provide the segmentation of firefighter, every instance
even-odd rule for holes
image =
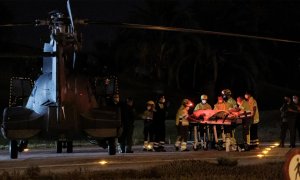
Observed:
[[[227,102],[228,106],[228,111],[235,111],[235,110],[237,107],[237,103],[232,96],[232,93],[230,89],[225,89],[221,91],[221,95],[222,94],[225,101]],[[232,146],[233,150],[235,150],[236,145],[236,141],[234,135],[234,128],[233,130],[231,126],[227,126],[223,127],[225,128],[227,138],[228,137],[230,137],[230,142]]]
[[[154,113],[153,119],[154,131],[154,141],[155,139],[154,146],[154,150],[158,152],[164,152],[166,151],[164,147],[165,141],[165,133],[166,129],[165,124],[167,113],[167,109],[166,100],[164,95],[160,95],[158,98],[156,105],[156,110]]]
[[[191,101],[188,99],[184,99],[182,102],[182,104],[178,110],[176,116],[176,125],[178,134],[177,137],[175,145],[176,152],[177,151],[180,149],[182,151],[189,151],[187,148],[188,129],[189,125],[189,121],[187,120],[188,116],[188,112],[189,108],[193,105]]]
[[[224,128],[225,127],[218,125],[218,128],[217,125],[213,125],[213,129],[215,142],[215,146],[219,151],[222,148],[223,144],[224,141],[225,143],[225,139]],[[218,96],[218,100],[216,104],[214,106],[214,110],[219,110],[228,111],[229,107],[229,104],[228,103],[224,101],[223,96]],[[222,137],[222,141],[219,141],[218,136],[218,131],[219,131],[223,132],[221,133]]]
[[[203,141],[205,141],[205,139],[204,135],[206,131],[209,126],[202,125],[199,123],[195,124],[196,123],[192,123],[194,124],[194,146],[193,145],[194,150],[197,150],[198,145],[199,141],[198,137],[199,137],[198,133],[199,134],[200,133],[200,137],[203,137]],[[200,98],[201,98],[201,102],[197,104],[195,108],[194,107],[194,111],[201,110],[210,110],[213,108],[210,106],[211,105],[207,103],[208,97],[206,94],[202,94]],[[203,143],[203,148],[206,149],[207,149],[207,145],[204,145]],[[205,135],[208,136],[208,134]]]
[[[147,102],[146,107],[147,108],[144,112],[142,116],[142,118],[144,121],[144,142],[143,151],[153,151],[153,144],[154,140],[153,129],[153,116],[155,109],[155,105],[154,101],[151,100]]]
[[[245,98],[248,102],[251,110],[253,112],[252,117],[252,122],[250,128],[250,144],[253,149],[259,149],[258,144],[259,146],[258,131],[259,117],[259,113],[257,104],[256,100],[255,100],[250,92],[246,92],[245,94]]]
[[[224,101],[228,103],[229,107],[229,110],[237,108],[237,103],[232,97],[232,95],[231,90],[227,89],[222,90],[221,92],[223,96]]]
[[[240,97],[237,98],[237,102],[238,106],[236,109],[236,110],[239,114],[239,116],[241,117],[237,118],[241,120],[241,122],[237,122],[236,126],[235,131],[234,131],[237,144],[237,147],[239,152],[247,150],[249,150],[250,140],[250,121],[249,117],[252,117],[253,112],[252,111],[248,103],[244,98],[240,96]]]

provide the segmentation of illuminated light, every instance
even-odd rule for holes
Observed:
[[[264,157],[264,155],[262,154],[258,154],[257,157],[260,158]]]
[[[269,151],[265,150],[261,152],[264,154],[268,154]]]
[[[265,150],[270,151],[272,149],[270,148],[265,148]]]
[[[26,148],[25,147],[24,152],[28,152],[29,150],[30,149]]]
[[[274,146],[279,146],[281,144],[277,143],[274,143]]]
[[[98,162],[100,165],[104,165],[108,163],[107,161],[103,160],[102,160]]]
[[[152,149],[152,145],[148,144],[150,145],[147,145],[147,149],[149,150]]]
[[[277,146],[270,146],[270,148],[275,148]]]

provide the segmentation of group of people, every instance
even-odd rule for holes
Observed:
[[[259,114],[256,100],[253,97],[250,92],[246,92],[244,96],[239,96],[236,102],[232,97],[231,91],[228,89],[224,89],[221,93],[216,104],[214,106],[213,110],[221,110],[227,112],[249,112],[249,117],[244,119],[248,119],[239,125],[234,128],[232,126],[214,125],[207,127],[203,125],[189,122],[189,111],[193,105],[191,101],[187,99],[182,100],[182,104],[178,110],[176,117],[176,124],[178,132],[177,141],[176,139],[175,146],[176,150],[184,151],[188,151],[187,144],[189,129],[190,125],[194,126],[195,131],[199,130],[200,134],[204,134],[203,132],[205,128],[209,128],[213,130],[214,141],[215,145],[225,146],[224,142],[230,141],[230,145],[234,148],[243,151],[252,148],[258,148],[259,141],[258,138],[257,131],[259,120]],[[212,108],[207,102],[208,96],[204,94],[201,97],[201,102],[194,107],[194,111],[203,110],[211,110]],[[197,133],[194,133],[194,143],[197,143]],[[218,136],[222,136],[220,141]]]
[[[206,94],[201,95],[201,102],[192,109],[193,103],[188,99],[183,100],[180,107],[177,112],[175,124],[177,128],[178,135],[175,144],[175,149],[178,151],[188,151],[187,142],[188,136],[191,132],[191,127],[197,132],[204,133],[204,129],[207,128],[211,129],[213,133],[213,140],[215,146],[220,145],[220,141],[224,142],[229,140],[232,146],[237,145],[241,148],[245,148],[244,144],[255,148],[258,147],[259,142],[257,132],[257,128],[259,121],[259,115],[256,101],[250,93],[246,92],[244,96],[239,96],[236,102],[232,97],[231,91],[228,89],[224,89],[219,97],[217,102],[213,107],[207,103],[208,97]],[[148,151],[165,152],[166,127],[165,123],[167,116],[167,109],[166,100],[164,95],[159,95],[156,101],[150,100],[146,103],[146,108],[140,117],[143,119],[144,125],[143,133],[144,137],[143,151]],[[228,112],[239,111],[250,112],[250,121],[242,125],[243,131],[242,139],[240,138],[238,128],[233,128],[229,126],[218,125],[204,126],[199,123],[190,123],[189,117],[191,116],[192,111],[205,110],[222,110]],[[135,111],[132,98],[127,98],[125,102],[121,103],[117,94],[113,97],[114,105],[121,108],[121,117],[123,128],[122,134],[117,141],[119,141],[122,153],[133,153],[132,148],[133,142],[132,138],[134,126]],[[198,138],[195,132],[194,143],[198,143]]]
[[[289,147],[292,148],[296,147],[295,146],[296,138],[296,129],[298,129],[299,136],[300,138],[300,106],[299,97],[295,95],[291,97],[289,96],[285,96],[284,98],[284,102],[281,108],[280,107],[282,121],[281,124],[281,129],[280,138],[281,140],[280,147],[284,147],[285,145],[285,141],[287,130],[289,130],[290,139],[290,143]]]

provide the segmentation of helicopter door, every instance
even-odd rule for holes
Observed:
[[[10,90],[9,103],[9,107],[24,106],[25,106],[31,93],[33,86],[33,82],[30,78],[16,77],[12,77],[10,80]]]

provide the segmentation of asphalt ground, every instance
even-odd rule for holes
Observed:
[[[8,150],[6,149],[0,151],[0,172],[6,171],[10,172],[13,171],[17,171],[21,172],[30,167],[34,167],[38,166],[44,173],[53,172],[57,173],[61,172],[72,171],[76,169],[82,169],[94,171],[95,170],[135,169],[141,169],[159,165],[174,161],[181,160],[187,161],[192,160],[199,160],[217,163],[217,159],[221,157],[226,158],[235,159],[238,161],[238,165],[245,165],[272,162],[284,162],[286,158],[285,155],[291,148],[280,148],[273,142],[271,143],[261,143],[259,149],[242,152],[233,151],[227,152],[223,150],[219,151],[214,149],[205,150],[201,149],[194,151],[193,150],[186,152],[175,151],[174,145],[166,145],[166,152],[153,152],[143,151],[141,145],[133,147],[134,153],[118,153],[112,156],[108,155],[108,151],[96,146],[92,146],[74,147],[74,153],[67,153],[63,151],[63,153],[57,154],[55,148],[41,148],[31,149],[27,152],[19,153],[18,159],[10,159]],[[192,149],[191,144],[188,149]]]

